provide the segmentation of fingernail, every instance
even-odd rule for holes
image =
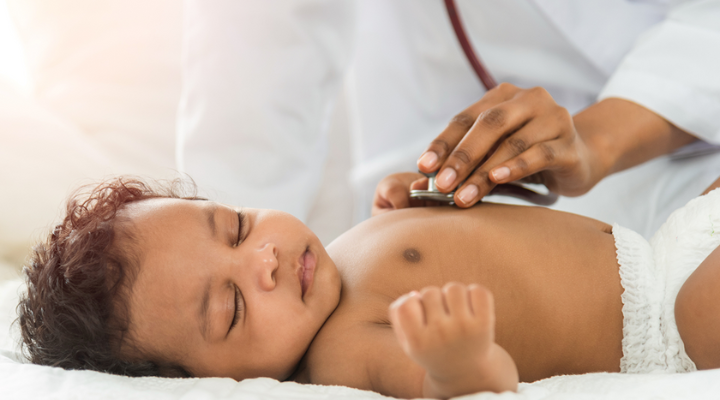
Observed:
[[[507,167],[499,167],[501,168],[497,168],[492,171],[493,176],[496,181],[502,181],[509,177],[510,175],[510,169]]]
[[[464,204],[468,204],[469,203],[477,196],[478,192],[478,188],[475,184],[471,184],[462,189],[459,194],[459,198]]]
[[[438,155],[435,152],[429,151],[422,155],[418,161],[418,165],[419,164],[427,169],[429,169],[433,168],[436,164],[438,159]]]
[[[437,185],[445,188],[449,188],[456,178],[457,175],[454,169],[450,168],[446,168],[441,172],[436,181]]]

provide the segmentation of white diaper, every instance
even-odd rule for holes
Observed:
[[[696,370],[696,366],[686,353],[675,322],[674,313],[675,299],[684,282],[700,264],[720,243],[720,188],[708,194],[691,200],[688,204],[672,213],[668,219],[655,234],[649,243],[641,236],[635,232],[615,224],[613,230],[621,280],[624,291],[622,295],[623,309],[623,356],[620,363],[621,372],[632,373],[665,372],[686,372]]]

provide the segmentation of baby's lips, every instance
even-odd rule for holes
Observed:
[[[303,295],[302,290],[302,284],[305,267],[305,255],[307,251],[307,249],[301,253],[301,254],[298,259],[298,265],[296,268],[296,273],[301,289],[301,296]]]

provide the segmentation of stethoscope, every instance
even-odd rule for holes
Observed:
[[[496,81],[488,71],[480,59],[476,54],[468,39],[458,13],[456,5],[454,0],[443,0],[454,31],[463,51],[473,70],[487,91],[492,89],[497,86]],[[499,184],[489,193],[519,198],[540,205],[549,205],[553,204],[557,201],[558,197],[557,193],[550,192],[543,194],[536,192],[518,184]],[[454,191],[449,193],[443,193],[439,191],[435,185],[435,173],[425,174],[428,178],[428,190],[411,190],[410,197],[422,200],[428,200],[454,204]]]

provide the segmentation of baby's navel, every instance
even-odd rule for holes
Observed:
[[[421,261],[422,257],[420,253],[417,249],[413,248],[409,248],[404,251],[403,255],[406,260],[412,263],[418,263]]]

